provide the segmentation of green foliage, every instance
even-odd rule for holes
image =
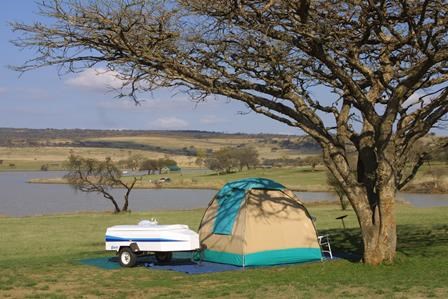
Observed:
[[[144,161],[145,158],[140,154],[136,154],[132,155],[132,153],[127,159],[119,161],[119,163],[118,164],[123,168],[135,170],[139,168],[140,164]]]
[[[303,159],[303,161],[305,165],[309,165],[311,166],[313,170],[315,170],[317,166],[323,163],[322,161],[322,157],[318,155],[313,155],[315,156],[309,156]]]
[[[219,173],[230,173],[237,169],[241,172],[245,166],[248,169],[256,167],[259,163],[259,155],[257,150],[253,147],[247,146],[249,147],[241,147],[237,148],[231,147],[225,147],[218,150],[212,153],[209,157],[204,160],[206,167]]]
[[[238,160],[235,156],[235,152],[233,148],[229,147],[224,147],[214,152],[210,157],[205,160],[205,165],[210,169],[215,171],[219,173],[230,173],[231,171],[239,166]]]
[[[177,162],[175,160],[167,158],[162,158],[158,159],[147,159],[141,162],[139,169],[148,171],[148,174],[152,174],[150,173],[157,171],[160,173],[162,169],[166,167],[177,166]]]
[[[256,167],[259,163],[259,154],[257,150],[252,146],[246,146],[234,149],[234,154],[237,160],[238,160],[240,172],[245,166],[248,169]]]
[[[196,153],[196,157],[197,157],[194,163],[200,167],[204,166],[206,157],[207,157],[207,153],[205,149],[197,149]]]

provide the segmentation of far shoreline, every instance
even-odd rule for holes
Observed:
[[[146,184],[134,186],[134,189],[179,189],[202,190],[218,190],[223,186],[219,186],[212,184],[195,184],[193,185],[173,182],[169,183],[164,183],[158,186],[152,183],[145,183]],[[309,188],[305,187],[289,186],[286,184],[285,186],[290,190],[296,192],[329,192],[333,194],[334,190],[327,186],[320,186],[310,185],[313,187]],[[57,184],[68,185],[64,178],[37,178],[26,181],[27,183],[34,184]],[[399,193],[420,194],[448,194],[448,192],[442,192],[438,190],[431,190],[431,191],[419,189],[418,186],[412,185],[410,187],[404,190],[400,190]]]

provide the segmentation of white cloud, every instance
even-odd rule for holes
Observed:
[[[65,81],[66,84],[83,89],[95,91],[100,91],[104,92],[110,89],[119,88],[123,85],[123,81],[117,77],[118,73],[112,71],[108,71],[103,68],[92,68],[84,71],[76,75],[76,76]]]
[[[167,117],[163,118],[160,118],[150,123],[153,128],[164,129],[181,129],[185,128],[189,125],[188,122],[182,119],[175,117]]]

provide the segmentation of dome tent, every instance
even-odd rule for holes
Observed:
[[[210,203],[202,219],[199,229],[199,235],[202,248],[203,246],[202,258],[207,261],[244,266],[271,265],[321,260],[322,256],[315,227],[307,210],[292,192],[280,184],[271,180],[262,178],[248,178],[227,183],[215,196]]]

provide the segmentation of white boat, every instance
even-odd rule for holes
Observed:
[[[160,225],[155,221],[144,220],[137,225],[118,225],[107,228],[105,239],[105,249],[117,252],[119,256],[120,265],[127,267],[131,267],[135,265],[137,256],[146,254],[155,253],[156,257],[159,262],[167,262],[171,259],[173,251],[194,251],[200,249],[199,240],[199,235],[193,231],[186,225],[177,224],[173,225]]]

